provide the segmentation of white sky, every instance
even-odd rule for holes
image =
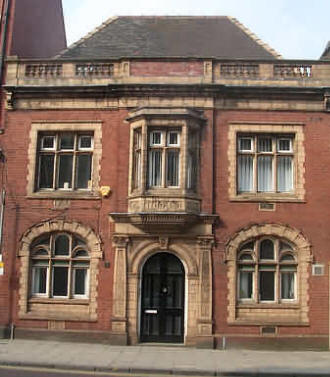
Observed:
[[[324,50],[327,43],[330,39],[330,0],[188,0],[141,0],[137,1],[129,0],[112,1],[108,0],[62,0],[63,4],[67,35],[69,45],[78,40],[110,17],[120,15],[226,15],[235,17],[259,37],[287,59],[318,59]]]

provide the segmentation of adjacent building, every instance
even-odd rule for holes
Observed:
[[[3,229],[5,217],[10,214],[11,210],[6,214],[5,202],[11,194],[9,174],[15,175],[15,167],[12,172],[7,170],[7,161],[6,151],[12,149],[13,145],[8,145],[7,122],[4,106],[6,94],[2,87],[6,81],[6,66],[5,61],[7,57],[14,56],[18,58],[47,59],[66,48],[66,40],[61,0],[0,0],[0,82],[1,86],[0,101],[0,160],[1,170],[0,185],[1,189],[0,232],[0,245],[1,249],[0,262],[0,309],[0,327],[1,335],[6,335],[6,331],[12,323],[13,296],[15,289],[15,274],[13,267],[12,251],[7,250],[3,237],[10,239],[15,236],[11,229]],[[3,270],[2,254],[4,255],[5,269]],[[20,153],[19,148],[15,152]]]
[[[228,17],[116,17],[110,19],[89,35],[51,59],[9,58],[6,83],[6,121],[2,140],[4,159],[2,166],[6,195],[2,248],[5,273],[0,279],[10,291],[7,308],[0,312],[1,326],[15,328],[15,336],[79,339],[123,344],[175,342],[201,347],[327,347],[329,339],[329,209],[330,189],[326,181],[330,171],[329,102],[330,65],[326,51],[318,61],[286,60],[256,37],[235,19]]]

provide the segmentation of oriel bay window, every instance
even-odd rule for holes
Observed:
[[[238,251],[237,265],[238,269],[237,280],[237,297],[239,302],[264,303],[272,303],[293,302],[297,300],[297,257],[293,247],[287,241],[275,238],[261,238],[259,239],[251,240],[243,244]]]
[[[31,247],[31,293],[32,297],[57,298],[63,298],[72,299],[77,298],[86,299],[89,295],[89,269],[90,259],[86,244],[83,240],[73,234],[65,233],[51,233],[37,239]]]
[[[90,190],[92,184],[91,180],[92,174],[93,144],[93,135],[88,133],[63,132],[53,133],[40,133],[38,141],[38,165],[36,179],[37,190]]]
[[[239,134],[237,140],[237,185],[238,193],[292,193],[294,189],[294,137],[290,135],[256,134],[257,135]]]
[[[186,189],[190,191],[197,192],[199,157],[199,132],[195,130],[191,130],[184,138],[182,128],[176,128],[168,127],[158,128],[148,127],[146,133],[143,133],[141,127],[133,128],[132,144],[131,185],[132,191],[141,189],[144,190],[150,190],[166,188],[173,189]]]

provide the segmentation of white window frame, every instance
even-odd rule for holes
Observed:
[[[167,128],[161,128],[163,129],[151,130],[149,132],[148,138],[147,167],[147,185],[149,189],[170,188],[181,188],[181,176],[182,154],[182,150],[180,138],[181,130],[174,130]],[[151,185],[150,176],[151,151],[159,151],[161,154],[161,174],[160,185]],[[178,183],[177,185],[170,185],[167,180],[168,172],[167,160],[168,158],[168,152],[172,150],[178,151],[178,159],[179,157],[177,177]],[[161,133],[161,144],[156,144],[152,142],[152,135],[156,133]],[[169,144],[169,135],[172,133],[176,133],[178,138],[178,144]]]
[[[244,304],[244,303],[257,304],[270,304],[293,303],[298,303],[298,267],[297,256],[293,246],[288,242],[289,241],[267,236],[269,237],[261,237],[253,240],[254,246],[253,250],[248,248],[244,250],[244,244],[249,244],[252,240],[245,241],[237,254],[237,267],[236,292],[237,302]],[[274,273],[274,300],[262,300],[261,297],[260,272],[264,271],[269,271]],[[244,270],[250,268],[253,273],[252,298],[241,298],[239,290],[240,288],[240,272]],[[290,299],[282,298],[281,279],[282,273],[286,273],[289,272],[294,272],[294,298]],[[274,259],[260,259],[260,245],[263,240],[272,240],[274,247]],[[287,254],[293,257],[292,261],[281,261],[281,257]],[[281,241],[290,246],[291,249],[280,250]],[[252,256],[251,260],[242,260],[240,259],[243,254],[248,254]],[[289,269],[281,271],[281,267]]]
[[[236,177],[237,187],[237,195],[256,195],[260,196],[265,195],[281,195],[294,194],[296,189],[295,174],[295,154],[293,146],[295,137],[295,135],[285,136],[274,133],[256,133],[245,135],[242,132],[237,135]],[[277,164],[278,156],[288,155],[291,159],[291,178],[292,186],[291,190],[285,191],[280,191],[278,184],[278,162]],[[252,190],[246,191],[239,191],[239,156],[250,156],[252,159]],[[258,158],[261,156],[272,156],[272,164],[271,190],[259,190],[258,178],[259,174],[258,163]],[[270,138],[272,145],[272,151],[259,151],[258,144],[260,138]],[[290,151],[285,151],[279,150],[279,144],[280,140],[290,140]],[[240,148],[241,144],[240,141],[246,139],[251,139],[251,150],[243,149]]]
[[[48,256],[42,255],[38,256],[32,249],[31,264],[31,284],[30,288],[31,296],[35,297],[51,299],[65,299],[69,300],[76,299],[88,299],[90,290],[90,257],[86,248],[86,244],[73,247],[73,238],[78,237],[73,234],[61,232],[50,233],[49,244],[42,245],[42,248],[48,251]],[[67,267],[67,295],[54,295],[54,269],[57,267]],[[39,267],[38,263],[42,262],[47,263],[46,269],[47,267],[46,288],[46,294],[34,292],[35,275],[36,273],[35,269]],[[82,269],[86,270],[85,281],[85,295],[78,295],[74,294],[75,269]],[[69,239],[69,255],[55,255],[55,240],[60,235],[66,235]],[[85,250],[88,255],[83,257],[75,255],[77,249]],[[41,247],[38,243],[36,250]],[[63,264],[57,264],[57,262],[61,262]]]
[[[94,137],[92,132],[86,131],[60,131],[56,132],[51,132],[39,133],[40,140],[37,154],[36,189],[37,192],[90,192],[93,185],[92,180],[93,182]],[[90,179],[86,188],[78,186],[77,178],[78,156],[88,154],[91,160],[90,173]],[[59,178],[60,170],[59,166],[60,162],[60,155],[72,155],[72,163],[71,182],[69,182],[69,187],[59,187]],[[41,187],[41,161],[42,155],[53,155],[53,178],[52,187]],[[60,144],[60,137],[64,134],[73,134],[74,138],[74,144],[72,149],[61,149]],[[84,148],[80,146],[80,138],[86,136],[91,137],[91,148]],[[43,147],[43,140],[47,137],[54,137],[54,144],[53,148]]]

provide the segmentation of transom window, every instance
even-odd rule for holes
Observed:
[[[40,133],[38,143],[38,168],[36,178],[36,185],[38,190],[90,190],[92,186],[92,169],[93,147],[93,135],[88,133],[59,132],[57,133]]]
[[[238,251],[237,262],[238,267],[237,282],[237,292],[238,300],[242,302],[269,303],[291,302],[297,300],[297,256],[292,246],[287,242],[280,239],[266,238],[251,240],[243,244]]]
[[[257,135],[239,135],[237,141],[237,181],[238,193],[256,193],[260,192],[265,193],[269,192],[286,193],[291,193],[294,189],[294,154],[293,145],[294,139],[292,135],[285,135],[259,134]]]
[[[31,278],[31,295],[40,297],[51,298],[88,298],[89,292],[89,272],[90,258],[86,243],[80,238],[72,234],[66,233],[51,233],[40,237],[35,241],[31,247],[31,267],[32,271]]]

